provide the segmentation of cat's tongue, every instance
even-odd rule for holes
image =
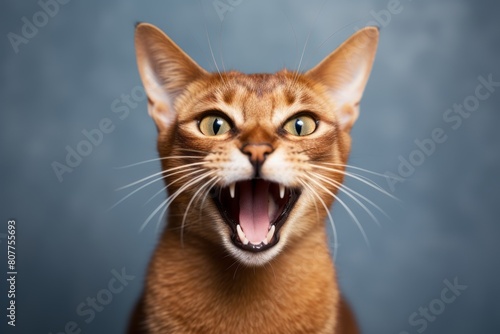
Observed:
[[[239,223],[248,240],[254,244],[259,244],[265,239],[269,229],[269,216],[268,212],[269,202],[269,182],[258,180],[252,186],[252,182],[242,182],[240,190],[240,202]]]

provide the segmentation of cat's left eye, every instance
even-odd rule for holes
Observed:
[[[294,117],[286,122],[284,126],[284,130],[291,134],[295,136],[305,136],[309,135],[315,131],[317,126],[317,123],[315,119],[309,116],[304,115]]]
[[[220,116],[214,115],[204,117],[199,124],[199,128],[202,133],[207,136],[218,136],[226,133],[231,129],[231,125],[227,120]]]

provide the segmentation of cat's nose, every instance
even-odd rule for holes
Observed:
[[[251,163],[254,167],[257,175],[259,172],[259,170],[268,155],[273,152],[273,148],[270,144],[264,143],[258,143],[256,144],[250,143],[245,145],[241,148],[242,152],[248,155]]]

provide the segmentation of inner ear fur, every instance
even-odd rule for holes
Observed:
[[[135,35],[135,43],[137,62],[140,75],[142,81],[148,98],[148,111],[158,127],[159,131],[167,131],[174,122],[176,117],[174,107],[175,100],[191,82],[208,73],[203,69],[166,35],[158,28],[150,24],[145,23],[141,23],[136,26]]]

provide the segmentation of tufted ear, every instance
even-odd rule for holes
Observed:
[[[359,103],[370,74],[376,51],[379,37],[379,30],[375,27],[367,27],[358,31],[315,67],[305,74],[315,81],[325,85],[332,99],[336,106],[337,117],[342,130],[349,131],[359,115]]]
[[[135,43],[137,60],[139,71],[148,99],[148,110],[150,115],[154,120],[160,132],[168,130],[170,125],[174,122],[176,117],[174,107],[175,100],[182,92],[189,83],[208,73],[203,69],[174,43],[171,39],[155,26],[149,24],[141,23],[136,26],[135,35]]]

